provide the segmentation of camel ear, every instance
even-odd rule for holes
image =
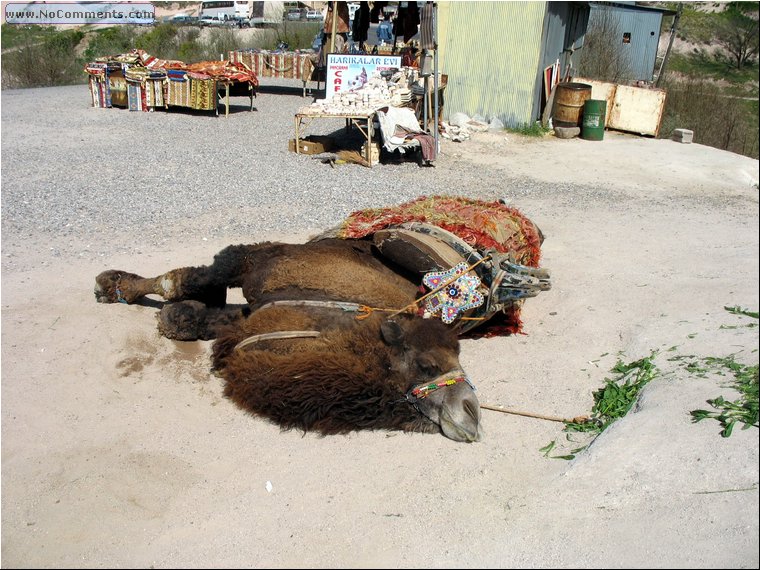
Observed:
[[[398,346],[402,344],[404,339],[404,331],[397,321],[387,320],[381,324],[381,334],[387,345],[394,346]]]

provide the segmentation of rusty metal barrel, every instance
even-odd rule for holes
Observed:
[[[585,102],[591,98],[591,85],[581,83],[567,82],[557,84],[552,113],[553,126],[562,127],[580,127],[582,123],[583,111]]]

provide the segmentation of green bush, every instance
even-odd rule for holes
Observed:
[[[163,59],[177,59],[177,54],[179,45],[176,40],[178,32],[177,27],[167,24],[159,24],[151,29],[147,33],[141,34],[135,38],[135,43],[133,47],[140,49],[156,57]]]
[[[204,60],[219,60],[221,57],[226,59],[230,51],[238,49],[240,46],[234,30],[227,28],[222,28],[218,29],[211,29],[209,35],[208,40],[204,47],[204,51],[205,55]]]
[[[36,39],[30,34],[18,38],[19,44],[12,48],[3,55],[2,78],[3,88],[21,88],[66,85],[83,81],[83,59],[77,55],[76,50],[84,35],[80,30],[67,30],[59,32],[43,34]]]
[[[94,31],[90,33],[88,45],[84,52],[85,61],[92,61],[98,58],[114,55],[127,52],[135,47],[137,32],[133,26],[116,26]]]
[[[695,78],[669,79],[665,86],[667,94],[660,137],[669,138],[675,128],[684,128],[694,131],[694,142],[733,152],[758,159],[758,102],[737,96],[728,94],[714,82]]]

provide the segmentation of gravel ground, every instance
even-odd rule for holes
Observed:
[[[230,117],[179,111],[134,114],[122,109],[91,109],[85,85],[58,88],[3,92],[2,217],[4,248],[20,247],[28,230],[49,232],[56,243],[56,253],[78,255],[76,237],[92,242],[89,255],[109,255],[120,241],[107,238],[115,232],[130,237],[129,243],[121,242],[124,252],[133,247],[161,247],[168,239],[191,232],[197,236],[256,235],[262,232],[312,232],[332,226],[355,209],[390,204],[447,188],[448,173],[420,167],[413,161],[372,169],[351,165],[333,169],[311,156],[298,156],[288,151],[288,139],[294,137],[294,113],[313,99],[300,97],[300,91],[260,93],[255,100],[255,112],[247,111],[247,98],[234,98]],[[325,134],[343,127],[340,120],[316,121],[309,133]],[[472,190],[464,187],[453,190],[467,193]]]
[[[513,174],[503,169],[461,158],[460,145],[441,139],[442,151],[434,168],[421,168],[410,155],[383,156],[384,163],[371,169],[355,165],[331,167],[314,156],[296,155],[288,150],[288,140],[294,136],[294,113],[313,99],[301,97],[301,82],[270,80],[261,88],[250,113],[248,98],[234,97],[229,117],[180,110],[136,113],[121,109],[93,109],[85,85],[62,87],[3,91],[2,138],[2,211],[3,267],[24,270],[23,253],[29,233],[49,235],[50,255],[57,257],[94,258],[158,248],[175,239],[227,239],[251,242],[273,232],[285,236],[307,236],[335,225],[355,210],[399,203],[419,196],[446,193],[491,200],[504,197],[516,203],[529,195],[535,211],[565,205],[610,203],[610,189],[568,182],[559,177],[552,183]],[[308,134],[335,134],[350,148],[362,144],[358,136],[344,137],[341,119],[313,121]],[[652,201],[677,203],[679,207],[702,206],[705,200],[724,205],[729,196],[689,198],[688,203],[678,202],[678,192],[646,197]],[[630,198],[618,193],[614,201]]]
[[[174,238],[239,238],[249,242],[264,233],[307,235],[333,226],[354,210],[398,203],[423,195],[447,193],[487,199],[503,197],[507,187],[511,198],[553,196],[553,200],[593,198],[595,189],[504,178],[504,172],[457,159],[455,153],[442,154],[435,168],[420,168],[414,158],[397,154],[395,160],[370,169],[356,165],[331,167],[312,156],[296,155],[288,150],[288,140],[294,136],[294,113],[313,99],[301,97],[300,83],[283,81],[277,90],[277,82],[269,82],[255,98],[255,111],[248,112],[248,98],[233,98],[230,117],[180,111],[144,113],[92,108],[86,86],[3,91],[2,137],[2,222],[4,266],[23,270],[23,260],[14,254],[23,250],[29,232],[50,234],[51,256],[100,257],[160,247]],[[314,120],[308,134],[342,134],[341,120]],[[444,140],[444,153],[455,144]],[[360,144],[354,136],[347,143]]]

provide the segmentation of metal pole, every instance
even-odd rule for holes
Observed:
[[[438,54],[437,31],[437,2],[433,2],[433,23],[432,21],[433,32],[434,66],[433,65],[434,81],[434,92],[435,96],[434,103],[434,157],[437,158],[439,141],[438,116],[439,118],[439,97],[438,66]]]
[[[337,12],[338,12],[337,8],[338,2],[334,1],[332,4],[332,24],[330,44],[330,48],[328,54],[334,53],[335,47],[335,40],[337,25]]]
[[[679,4],[677,10],[671,29],[670,37],[668,46],[659,71],[655,87],[659,87],[661,83],[671,51],[676,33],[676,28],[682,12],[683,4]]]
[[[429,94],[429,77],[425,76],[424,79],[424,89],[423,112],[423,130],[428,131],[428,100]]]

